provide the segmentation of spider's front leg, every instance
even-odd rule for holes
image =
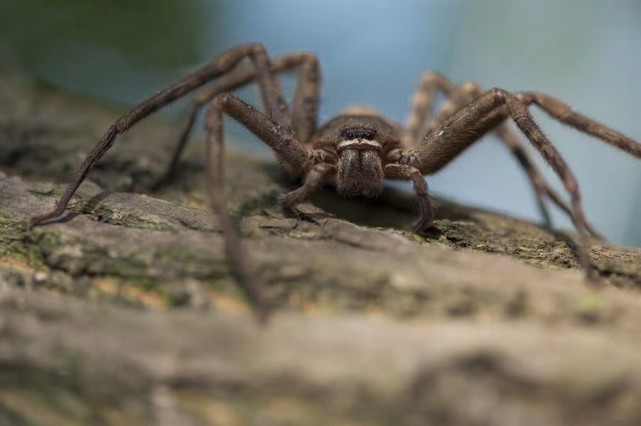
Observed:
[[[303,174],[309,164],[309,160],[312,156],[311,150],[299,142],[289,130],[277,124],[254,108],[228,93],[224,93],[216,97],[211,103],[206,115],[207,141],[207,168],[208,194],[212,211],[218,215],[225,240],[226,257],[232,274],[237,278],[237,282],[256,309],[259,318],[265,319],[268,311],[267,302],[263,292],[263,286],[257,274],[250,268],[246,251],[234,222],[226,211],[224,197],[224,156],[223,133],[223,113],[229,115],[270,146],[281,162],[299,174]],[[314,169],[307,176],[313,176]]]
[[[587,274],[588,278],[595,278],[586,249],[587,243],[585,239],[589,226],[581,205],[581,196],[577,180],[565,161],[534,121],[528,110],[530,104],[534,102],[555,118],[580,130],[595,136],[636,156],[641,156],[641,144],[593,120],[576,113],[564,104],[546,95],[525,93],[516,95],[501,89],[492,89],[481,96],[436,127],[432,128],[420,143],[417,153],[416,166],[424,174],[431,174],[441,169],[486,133],[502,123],[507,118],[511,118],[520,130],[553,168],[571,197],[571,218],[582,238],[578,252],[579,262]]]
[[[550,214],[544,201],[547,198],[565,212],[568,216],[572,218],[572,209],[548,183],[531,160],[529,155],[522,145],[517,135],[508,127],[507,123],[501,123],[494,129],[494,133],[510,151],[527,175],[533,188],[537,203],[546,227],[552,227]],[[486,92],[478,84],[468,81],[458,86],[448,97],[437,114],[431,121],[424,134],[428,134],[428,129],[438,126],[467,105],[482,96]],[[595,229],[586,221],[586,230],[596,238],[603,239]],[[436,75],[441,79],[450,82],[444,76]]]
[[[225,74],[231,70],[245,58],[249,58],[254,67],[264,105],[274,123],[286,127],[290,125],[290,116],[287,104],[281,92],[278,81],[272,73],[270,62],[264,47],[259,44],[246,44],[226,51],[196,71],[140,103],[130,111],[116,120],[89,153],[67,186],[64,193],[58,201],[54,209],[44,214],[30,218],[30,226],[34,226],[61,216],[80,185],[95,166],[109,149],[113,146],[117,136],[126,132],[137,123],[146,117],[208,82]]]
[[[449,118],[472,101],[483,95],[485,91],[477,84],[469,81],[456,85],[445,76],[434,71],[428,70],[421,75],[420,82],[415,92],[412,107],[407,121],[403,145],[407,147],[417,147],[424,135],[428,133],[430,129],[437,126]],[[529,157],[517,136],[504,122],[496,128],[494,133],[503,144],[507,147],[526,173],[533,188],[536,201],[544,223],[547,227],[552,227],[551,217],[544,199],[548,198],[571,216],[571,209],[550,186]],[[438,110],[434,112],[434,103],[439,93],[445,96],[445,100]],[[590,227],[589,232],[594,235],[599,235]]]

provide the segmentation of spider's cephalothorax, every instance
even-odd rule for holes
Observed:
[[[379,196],[383,189],[385,176],[384,169],[386,157],[391,149],[396,148],[400,145],[400,136],[399,129],[391,126],[378,116],[372,115],[355,115],[345,114],[337,117],[319,129],[318,134],[319,139],[313,145],[324,151],[331,158],[336,159],[335,167],[336,171],[335,181],[337,192],[341,195],[349,197],[365,197],[369,198]]]
[[[259,315],[264,318],[267,310],[257,276],[248,268],[243,245],[224,207],[223,192],[223,113],[231,116],[270,146],[284,167],[305,179],[301,187],[283,196],[281,200],[284,211],[295,214],[295,206],[304,201],[324,183],[335,180],[338,192],[346,196],[372,197],[381,193],[384,179],[411,180],[418,200],[419,218],[414,229],[420,232],[432,227],[433,215],[424,176],[439,171],[487,132],[493,131],[513,154],[528,175],[544,218],[548,218],[545,199],[557,205],[569,215],[581,236],[597,235],[584,216],[577,180],[565,161],[532,119],[528,109],[533,103],[556,120],[641,158],[641,144],[624,135],[572,110],[569,106],[550,96],[536,92],[511,93],[501,89],[484,90],[470,81],[457,86],[440,74],[428,71],[422,75],[405,128],[365,108],[345,112],[317,129],[321,76],[318,59],[310,53],[285,54],[271,61],[262,45],[254,43],[239,46],[223,53],[201,68],[142,102],[114,123],[88,155],[53,210],[30,220],[35,225],[61,216],[82,181],[112,145],[117,135],[125,132],[142,119],[195,89],[213,81],[212,85],[196,95],[190,114],[162,183],[175,176],[179,160],[198,112],[206,104],[210,105],[206,115],[208,164],[208,191],[212,210],[219,215],[230,266],[240,285],[257,308]],[[512,119],[520,131],[554,169],[570,196],[569,204],[551,188],[530,159],[517,135],[505,123]],[[264,109],[262,113],[229,93],[233,90],[253,81],[258,82]],[[278,73],[297,71],[298,83],[292,102],[286,102],[277,79]],[[578,246],[579,261],[590,277],[593,270],[582,238]],[[446,99],[438,111],[434,111],[434,102],[440,92]]]

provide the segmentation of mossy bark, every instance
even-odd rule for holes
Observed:
[[[255,268],[265,280],[276,313],[266,328],[256,324],[227,270],[218,222],[204,207],[202,144],[194,143],[177,182],[157,193],[140,193],[164,170],[177,126],[153,119],[121,138],[73,199],[69,215],[61,222],[26,231],[27,218],[51,209],[65,182],[95,142],[121,110],[22,83],[5,74],[0,79],[0,256],[0,424],[182,425],[305,424],[394,425],[641,424],[641,296],[641,251],[594,242],[590,252],[605,285],[601,289],[586,285],[566,235],[524,221],[439,200],[437,230],[424,237],[409,232],[414,210],[412,195],[389,189],[380,200],[368,202],[340,199],[329,188],[302,208],[318,220],[318,225],[281,216],[276,197],[292,186],[277,165],[234,152],[227,157],[228,206],[237,216]]]

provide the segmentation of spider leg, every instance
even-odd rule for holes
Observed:
[[[163,107],[213,79],[225,74],[232,69],[244,58],[249,58],[255,68],[263,102],[270,117],[276,124],[285,128],[289,125],[290,119],[287,105],[282,95],[278,81],[270,70],[270,62],[264,47],[259,44],[246,44],[226,51],[201,68],[142,102],[127,113],[116,120],[90,152],[66,188],[64,193],[58,201],[54,209],[42,215],[30,218],[30,227],[58,217],[63,213],[73,195],[91,170],[103,156],[114,144],[116,136],[125,132],[138,122]]]
[[[407,121],[407,130],[405,136],[405,146],[414,147],[420,142],[420,138],[432,128],[440,124],[469,103],[483,94],[484,90],[478,85],[472,82],[466,82],[457,86],[445,76],[433,71],[426,71],[421,77],[415,94],[411,113]],[[510,151],[526,173],[532,186],[537,204],[545,225],[551,228],[552,224],[549,212],[544,200],[545,195],[570,216],[570,208],[550,186],[532,162],[527,152],[522,146],[518,138],[507,125],[501,123],[495,131],[496,135]],[[434,116],[434,102],[439,91],[447,98]],[[592,235],[599,237],[598,233],[590,226],[588,230]]]
[[[595,137],[628,153],[638,158],[641,158],[641,143],[593,119],[587,117],[572,110],[570,106],[551,96],[537,92],[521,92],[514,95],[528,105],[535,104],[555,119],[580,131]]]
[[[279,200],[282,208],[285,214],[296,217],[304,217],[304,214],[297,210],[296,206],[306,200],[321,186],[328,175],[335,171],[335,167],[328,163],[318,163],[306,174],[303,185],[295,190],[283,195]]]
[[[572,217],[571,208],[548,183],[536,167],[518,137],[509,127],[506,122],[499,124],[494,132],[502,142],[512,153],[526,173],[534,190],[537,202],[546,226],[551,227],[551,220],[546,206],[543,201],[544,196],[548,198],[570,217]],[[434,119],[430,127],[438,126],[458,110],[462,108],[470,102],[482,96],[485,92],[477,83],[467,82],[460,85],[457,93],[449,99]],[[596,238],[604,239],[586,219],[586,231]]]
[[[528,153],[523,146],[517,135],[503,122],[496,131],[502,141],[510,150],[527,174],[534,189],[539,209],[544,218],[544,222],[548,227],[552,227],[551,220],[549,213],[543,201],[542,195],[545,196],[562,210],[568,217],[572,218],[572,209],[568,204],[549,184],[534,164]],[[603,236],[586,219],[585,224],[586,231],[594,237],[603,240]]]
[[[291,127],[297,139],[303,143],[307,142],[316,131],[321,82],[320,66],[317,57],[313,54],[301,52],[288,54],[277,57],[271,62],[271,70],[272,74],[290,72],[298,67],[298,81],[291,107]],[[221,93],[233,91],[255,81],[257,77],[257,73],[254,67],[236,68],[224,81],[217,81],[210,87],[204,89],[193,97],[191,106],[186,121],[175,146],[170,163],[163,177],[155,184],[156,188],[168,183],[175,177],[181,157],[198,114],[202,108],[216,96]]]
[[[405,125],[404,146],[415,148],[422,137],[426,134],[427,126],[431,122],[434,106],[439,91],[448,98],[454,95],[456,91],[456,85],[443,75],[431,70],[423,72],[420,78],[419,83],[414,93],[411,109]]]
[[[409,165],[401,164],[387,164],[384,170],[386,179],[410,180],[413,182],[414,190],[417,195],[419,206],[419,219],[413,227],[414,231],[418,233],[422,233],[432,227],[434,218],[433,209],[428,194],[428,188],[427,183],[419,169]]]
[[[422,141],[418,151],[418,155],[412,158],[423,174],[432,174],[442,168],[469,146],[508,117],[512,118],[518,127],[556,172],[571,197],[572,219],[582,239],[578,253],[579,261],[589,278],[594,278],[594,272],[585,249],[585,236],[588,225],[582,208],[580,190],[574,175],[560,154],[536,124],[528,110],[528,103],[505,90],[495,88],[487,92],[459,111],[450,118],[430,131]]]
[[[310,157],[309,149],[296,140],[291,131],[278,125],[271,119],[254,108],[228,93],[222,93],[213,99],[206,113],[207,144],[207,163],[208,193],[211,209],[219,218],[224,238],[226,255],[231,271],[261,320],[266,320],[268,312],[268,306],[263,291],[263,284],[258,275],[250,269],[247,253],[239,235],[236,225],[226,210],[224,196],[224,174],[223,113],[227,114],[240,123],[266,143],[275,151],[280,160],[292,165],[302,172],[308,166]],[[314,172],[315,168],[312,168],[308,176]]]

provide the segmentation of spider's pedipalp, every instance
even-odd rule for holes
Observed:
[[[387,177],[391,179],[408,180],[412,182],[419,204],[419,219],[413,228],[415,232],[420,233],[425,232],[433,226],[434,214],[430,199],[429,199],[427,183],[419,170],[413,166],[402,164],[388,164],[385,168],[385,173]]]
[[[295,190],[282,195],[279,199],[281,206],[286,215],[290,216],[301,217],[302,215],[296,210],[296,206],[307,200],[324,182],[325,178],[335,171],[335,167],[328,163],[318,163],[308,172],[302,186]]]

